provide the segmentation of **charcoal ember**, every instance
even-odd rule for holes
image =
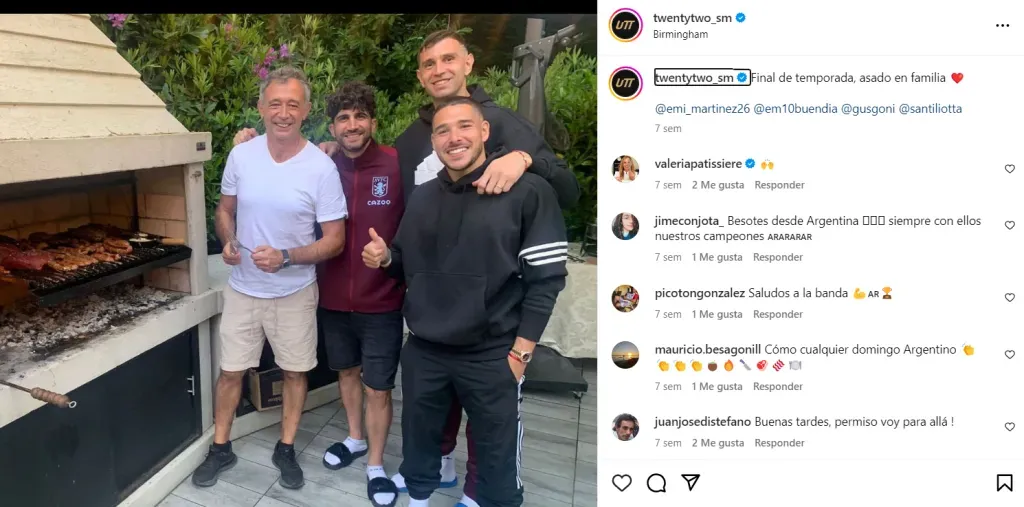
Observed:
[[[183,297],[183,293],[166,291],[149,287],[136,287],[132,285],[123,284],[110,287],[84,298],[75,299],[53,307],[27,305],[17,310],[0,315],[0,350],[23,349],[44,356],[54,353],[126,324],[153,310],[167,305]]]

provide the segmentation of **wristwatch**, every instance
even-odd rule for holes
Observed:
[[[291,260],[289,256],[287,249],[282,250],[282,251],[283,258],[283,262],[281,266],[282,268],[289,267],[291,264]]]
[[[510,350],[509,354],[524,364],[528,364],[532,359],[533,354],[530,352],[525,352],[514,349]]]

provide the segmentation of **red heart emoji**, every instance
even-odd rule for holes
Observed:
[[[962,80],[964,76],[963,73],[954,73],[951,75],[953,82],[958,83]]]

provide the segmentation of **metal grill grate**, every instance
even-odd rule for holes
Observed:
[[[121,256],[118,262],[100,262],[68,272],[57,272],[49,270],[37,271],[12,270],[12,275],[28,282],[30,291],[39,299],[39,305],[50,306],[74,298],[85,296],[100,289],[143,274],[154,269],[176,263],[191,258],[191,249],[186,246],[166,246],[160,245],[151,247],[134,247],[132,254]]]

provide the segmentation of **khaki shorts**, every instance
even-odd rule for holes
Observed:
[[[224,306],[220,327],[221,349],[221,370],[231,372],[242,371],[259,366],[265,337],[269,340],[278,366],[285,371],[308,372],[317,366],[317,322],[316,315],[319,295],[318,284],[314,283],[299,291],[286,297],[269,299],[255,298],[241,293],[227,285],[223,290]]]

